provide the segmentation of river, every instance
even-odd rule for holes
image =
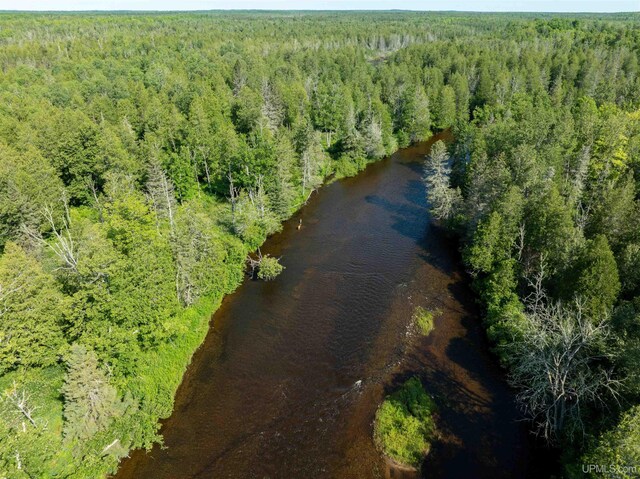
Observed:
[[[122,463],[117,479],[334,478],[418,477],[411,473],[392,469],[381,457],[372,441],[372,423],[375,412],[384,395],[413,374],[418,374],[440,408],[437,421],[441,436],[422,467],[424,476],[434,478],[482,478],[543,477],[524,423],[514,405],[514,396],[489,350],[469,286],[460,264],[455,242],[429,222],[421,177],[423,157],[436,137],[373,164],[357,176],[332,183],[322,189],[262,247],[262,252],[281,257],[285,270],[274,282],[245,281],[234,294],[228,295],[212,318],[209,335],[194,357],[176,397],[174,413],[162,425],[166,448],[135,452]],[[443,310],[427,338],[413,335],[408,327],[415,306]]]

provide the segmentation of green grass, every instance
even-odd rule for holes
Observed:
[[[436,436],[436,429],[433,415],[436,409],[435,403],[425,391],[421,382],[417,377],[413,377],[403,384],[400,389],[386,398],[376,413],[374,428],[374,440],[385,456],[402,465],[418,468],[429,451],[432,442]]]
[[[442,314],[441,310],[430,311],[420,306],[418,306],[414,311],[413,315],[413,319],[415,326],[420,334],[425,336],[429,335],[434,328],[434,319]]]

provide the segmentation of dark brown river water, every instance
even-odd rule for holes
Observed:
[[[423,465],[424,478],[496,478],[545,477],[544,464],[532,454],[533,446],[513,402],[513,395],[488,348],[470,289],[459,263],[455,243],[429,223],[421,175],[423,159],[433,139],[369,166],[360,175],[323,187],[296,216],[284,224],[282,232],[270,238],[261,250],[281,257],[286,269],[274,282],[246,281],[235,293],[227,296],[212,319],[209,335],[195,355],[177,395],[174,412],[162,427],[166,448],[135,452],[122,463],[117,479],[336,478],[418,477],[416,473],[394,470],[381,458],[372,441],[372,422],[377,407],[386,393],[413,374],[419,374],[439,406],[438,425],[442,435]],[[417,305],[444,311],[428,338],[413,336],[409,327],[412,311]]]

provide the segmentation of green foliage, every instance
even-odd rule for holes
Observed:
[[[621,285],[623,293],[638,295],[640,286],[640,244],[634,242],[626,245],[620,256],[619,263],[619,268]]]
[[[220,211],[220,207],[214,203],[206,202],[192,201],[189,206],[183,205],[176,211],[176,223],[175,232],[171,242],[176,266],[178,295],[183,305],[192,305],[200,298],[217,294],[228,289],[229,285],[226,279],[229,268],[228,237],[221,233],[215,221],[215,217]]]
[[[85,181],[89,178],[97,183],[102,184],[107,167],[108,158],[102,155],[102,142],[98,125],[88,117],[86,113],[74,108],[70,109],[64,108],[51,111],[49,115],[38,118],[41,126],[41,134],[35,140],[35,144],[58,172],[70,195],[70,199],[76,204],[89,201],[89,194]],[[39,115],[45,112],[40,110]]]
[[[605,465],[606,470],[590,470],[588,476],[592,478],[613,477],[624,479],[629,479],[637,477],[640,458],[640,406],[635,406],[624,413],[619,423],[612,429],[603,433],[598,440],[597,444],[582,457],[581,462],[586,465]],[[584,478],[584,472],[580,471],[575,474],[577,478],[579,473]]]
[[[65,399],[64,414],[65,420],[64,435],[66,441],[86,441],[98,432],[105,429],[113,418],[122,414],[122,404],[118,399],[116,389],[109,384],[109,378],[100,366],[94,352],[78,344],[74,344],[70,349],[69,357],[67,361],[67,372],[62,390]]]
[[[267,236],[277,231],[280,227],[276,217],[269,207],[269,199],[261,186],[257,191],[253,190],[246,194],[242,193],[236,204],[235,209],[233,222],[235,231],[241,239],[251,247],[256,248],[265,240]]]
[[[258,278],[263,280],[268,281],[275,279],[285,268],[279,262],[278,258],[275,258],[268,255],[265,255],[260,261],[259,269],[257,274]]]
[[[10,242],[5,245],[5,252],[0,258],[0,371],[5,372],[18,366],[49,366],[56,363],[64,349],[64,341],[62,328],[68,302],[61,293],[52,276],[44,271],[39,263],[16,244]]]
[[[509,256],[511,238],[505,238],[502,232],[502,216],[496,212],[492,212],[487,219],[480,224],[474,233],[473,241],[466,251],[465,260],[473,269],[474,272],[482,272],[486,273],[490,272],[496,262]]]
[[[616,365],[620,373],[620,376],[625,378],[625,388],[628,392],[629,400],[632,403],[637,403],[640,399],[640,296],[636,296],[632,301],[624,301],[616,307],[611,318],[612,328],[616,334],[614,335],[616,351],[618,355]]]
[[[442,314],[441,310],[429,311],[419,305],[414,311],[413,316],[413,321],[421,335],[428,336],[434,327],[434,319]]]
[[[327,133],[327,146],[331,145],[331,134],[338,130],[343,120],[345,113],[345,105],[339,100],[342,95],[339,83],[334,82],[327,79],[327,81],[321,81],[313,95],[314,113],[313,117],[315,126],[320,130]]]
[[[456,119],[456,93],[453,87],[449,85],[445,85],[440,92],[434,113],[435,118],[434,122],[434,126],[440,129],[444,129],[452,126]]]
[[[343,155],[336,161],[335,166],[335,174],[338,179],[343,178],[355,176],[359,171],[358,165],[353,162],[349,156]]]
[[[526,214],[527,218],[525,234],[531,247],[543,257],[552,259],[552,265],[559,265],[567,261],[572,247],[575,243],[574,239],[576,235],[571,212],[565,200],[554,185],[550,188],[529,202]]]
[[[326,178],[352,175],[397,148],[427,138],[432,130],[453,126],[458,141],[437,164],[436,184],[445,225],[461,235],[464,257],[486,309],[488,334],[499,345],[522,339],[526,299],[532,292],[531,279],[544,269],[543,285],[552,296],[580,294],[603,317],[633,301],[640,288],[637,219],[640,170],[640,98],[637,15],[581,16],[579,21],[555,16],[408,13],[300,13],[245,14],[218,13],[118,15],[2,14],[0,100],[0,379],[3,391],[29,394],[47,427],[16,428],[15,414],[0,425],[0,468],[10,477],[105,477],[128,448],[148,447],[158,439],[158,419],[170,415],[173,397],[191,355],[205,336],[210,313],[242,279],[246,255],[257,248]],[[121,398],[126,408],[101,423],[87,441],[63,441],[62,430],[85,427],[63,421],[61,358],[76,344],[94,352],[96,363],[109,368],[109,397]],[[614,315],[615,345],[622,350],[614,370],[630,376],[635,364],[635,314]],[[605,349],[603,362],[614,361]]]
[[[37,368],[19,369],[4,375],[0,380],[0,390],[2,395],[0,399],[0,469],[8,478],[25,479],[31,477],[52,477],[69,474],[72,470],[70,452],[62,448],[62,438],[60,432],[62,425],[62,404],[59,399],[64,373],[60,365],[42,369]],[[33,421],[28,420],[23,411],[27,412]]]
[[[594,239],[589,241],[584,249],[580,254],[572,273],[573,281],[568,284],[575,284],[574,295],[584,299],[587,314],[595,320],[605,317],[612,308],[620,291],[620,283],[616,263],[606,238],[602,235],[598,235]]]
[[[435,403],[425,391],[418,377],[413,377],[403,384],[400,389],[386,398],[377,411],[374,426],[374,436],[378,446],[386,456],[401,464],[419,468],[435,437],[436,431],[433,415],[436,409]]]
[[[431,122],[430,116],[429,103],[422,87],[417,87],[414,89],[406,89],[403,93],[400,100],[400,110],[397,121],[397,128],[399,132],[399,142],[400,146],[407,146],[411,143],[428,138],[430,134]]]
[[[617,253],[627,244],[638,239],[640,235],[635,225],[636,221],[640,214],[636,202],[635,183],[630,175],[611,186],[602,189],[599,200],[594,206],[594,212],[588,226],[588,233],[593,236],[600,234],[606,237],[613,251]]]
[[[27,152],[20,153],[0,141],[0,249],[4,246],[5,242],[20,235],[20,230],[25,226],[44,233],[50,226],[42,216],[41,211],[51,199],[61,196],[62,184],[54,169],[38,150],[29,145]]]
[[[598,435],[603,424],[611,423],[617,409],[604,407],[614,389],[631,404],[637,404],[640,388],[637,374],[640,338],[636,303],[639,289],[638,216],[639,169],[636,165],[640,141],[638,98],[622,101],[608,90],[618,88],[615,80],[608,75],[617,69],[581,64],[580,53],[594,62],[594,53],[574,44],[570,54],[550,60],[551,51],[505,66],[499,57],[510,52],[488,35],[495,50],[493,54],[479,54],[474,78],[462,78],[455,69],[439,69],[436,53],[413,57],[424,62],[420,74],[427,79],[425,87],[435,129],[455,124],[456,143],[449,148],[452,165],[445,175],[431,167],[427,174],[427,195],[434,195],[433,183],[439,178],[443,193],[459,186],[462,197],[456,201],[455,221],[443,224],[460,236],[463,256],[483,305],[488,335],[520,393],[519,399],[536,424],[552,424],[545,433],[550,441],[557,440],[576,457],[580,457],[581,435]],[[596,40],[590,26],[555,18],[536,21],[535,27],[523,19],[517,41],[522,46],[528,38],[571,32]],[[537,354],[544,364],[566,369],[574,384],[568,394],[560,390],[553,415],[546,408],[545,377],[538,375],[542,367],[531,367]],[[432,213],[448,203],[434,201],[447,197],[442,194],[430,201]],[[462,125],[469,115],[459,105],[469,105],[473,111],[471,124]],[[634,39],[624,43],[636,56],[639,46]],[[588,348],[580,341],[573,345],[577,333],[590,340]],[[621,51],[622,46],[609,42],[609,53]],[[549,76],[534,78],[533,72],[545,71]],[[572,400],[591,406],[576,409]],[[597,73],[609,78],[604,84],[596,77]],[[469,92],[469,81],[475,81],[475,87]],[[549,57],[550,68],[541,65]],[[556,359],[546,363],[548,353]],[[566,358],[580,359],[563,364]],[[403,60],[412,56],[403,52]],[[621,391],[619,381],[627,386]]]

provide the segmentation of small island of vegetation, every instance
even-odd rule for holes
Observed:
[[[431,444],[436,436],[436,429],[433,415],[436,409],[435,403],[425,390],[419,378],[414,376],[403,384],[400,389],[387,397],[381,405],[376,414],[374,429],[374,437],[377,445],[388,459],[401,466],[419,469],[421,463],[430,450]]]
[[[434,319],[439,316],[443,313],[439,310],[431,311],[419,306],[414,310],[413,317],[413,322],[414,326],[419,333],[424,336],[428,336],[434,328]]]

